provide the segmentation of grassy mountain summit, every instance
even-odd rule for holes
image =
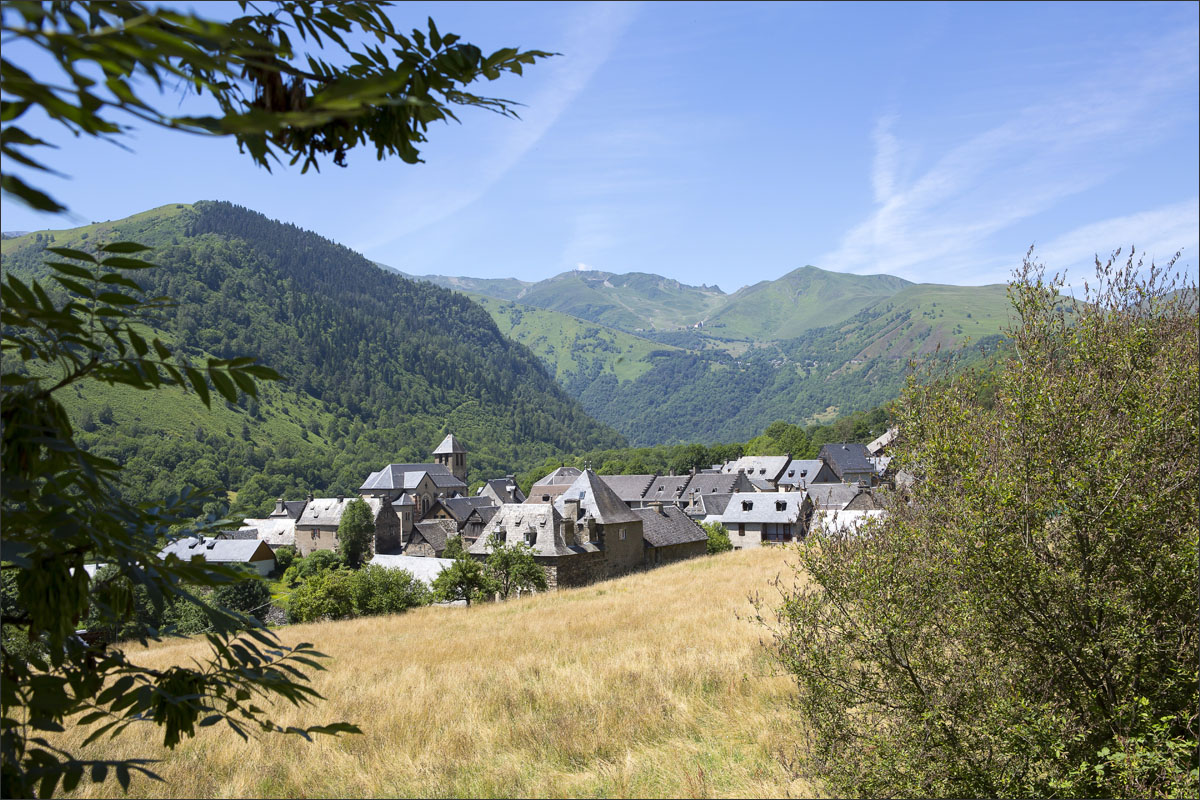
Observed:
[[[1005,285],[970,287],[914,283],[889,275],[852,275],[806,266],[726,295],[715,287],[692,287],[656,275],[575,271],[529,285],[510,279],[436,278],[440,284],[456,286],[481,302],[507,336],[528,345],[590,414],[616,428],[637,445],[746,440],[776,418],[802,423],[825,422],[836,416],[877,406],[899,395],[910,358],[949,353],[971,343],[992,344],[1011,315]]]
[[[194,399],[177,393],[174,401],[143,406],[119,392],[76,396],[68,409],[90,445],[127,464],[129,474],[144,479],[131,490],[142,500],[203,477],[237,494],[239,504],[256,506],[282,492],[354,490],[369,472],[390,461],[424,460],[448,429],[469,445],[472,480],[622,437],[592,419],[558,385],[526,347],[502,335],[484,310],[460,294],[384,272],[360,255],[315,234],[227,203],[204,202],[168,206],[121,220],[68,231],[36,232],[3,242],[3,268],[24,277],[45,276],[45,246],[88,248],[100,243],[130,238],[156,248],[150,258],[162,268],[135,275],[150,294],[172,297],[178,305],[156,323],[155,332],[192,359],[254,355],[284,376],[258,403],[205,410]]]

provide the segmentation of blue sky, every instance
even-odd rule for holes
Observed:
[[[30,230],[117,218],[165,203],[226,199],[323,234],[405,272],[540,279],[574,268],[651,272],[730,290],[810,264],[837,271],[892,274],[916,281],[977,285],[1004,281],[1032,243],[1049,267],[1083,278],[1094,255],[1133,244],[1161,262],[1182,247],[1187,271],[1195,275],[1199,240],[1200,32],[1197,4],[571,4],[435,3],[394,7],[396,24],[410,27],[432,14],[439,26],[489,50],[508,45],[557,51],[563,55],[481,88],[523,104],[520,122],[466,109],[461,124],[432,129],[422,165],[375,161],[373,150],[352,153],[347,170],[329,166],[319,174],[255,169],[232,142],[144,129],[125,139],[132,153],[34,125],[35,130],[63,147],[48,157],[71,180],[42,182],[75,216],[50,218],[3,201],[3,229]]]

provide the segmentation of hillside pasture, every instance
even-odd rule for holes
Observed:
[[[280,707],[275,720],[286,726],[349,720],[361,726],[364,735],[314,740],[275,736],[244,742],[222,727],[207,728],[172,751],[161,750],[156,727],[132,728],[118,739],[97,741],[81,756],[117,758],[156,757],[165,784],[134,778],[132,796],[196,797],[533,796],[606,796],[769,797],[812,794],[805,782],[790,779],[778,760],[798,740],[789,706],[794,687],[776,668],[761,643],[766,631],[753,622],[749,594],[777,597],[769,582],[780,573],[791,583],[787,550],[762,549],[697,559],[584,588],[465,608],[424,608],[404,615],[286,627],[277,632],[286,643],[309,641],[331,657],[313,684],[328,700],[310,708]],[[137,652],[135,660],[158,668],[204,655],[201,641],[174,641]],[[121,796],[120,786],[111,781],[97,786],[83,782],[73,796]],[[62,734],[59,742],[77,752],[86,728]]]

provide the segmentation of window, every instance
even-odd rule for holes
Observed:
[[[775,510],[781,512],[787,510],[787,501],[775,501]]]
[[[621,540],[625,540],[626,538],[626,529],[624,528],[620,528],[619,531],[619,539]]]
[[[745,499],[742,503],[742,511],[749,511],[753,510],[753,501],[747,501]]]
[[[525,533],[525,543],[529,546],[533,546],[536,541],[536,531],[530,530]]]
[[[745,536],[745,523],[738,523],[738,536]]]

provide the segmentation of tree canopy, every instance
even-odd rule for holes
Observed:
[[[857,535],[818,532],[819,544],[798,550],[804,574],[778,611],[776,649],[797,682],[805,741],[799,762],[835,796],[1191,796],[1197,785],[1198,646],[1196,581],[1200,479],[1200,397],[1195,289],[1166,281],[1163,270],[1115,257],[1097,265],[1097,278],[1078,301],[1061,294],[1062,278],[1046,279],[1041,266],[1027,261],[1009,291],[1018,318],[1009,334],[1012,346],[984,402],[975,376],[935,374],[911,381],[897,409],[896,462],[915,477],[907,502],[891,502],[888,516]]]

